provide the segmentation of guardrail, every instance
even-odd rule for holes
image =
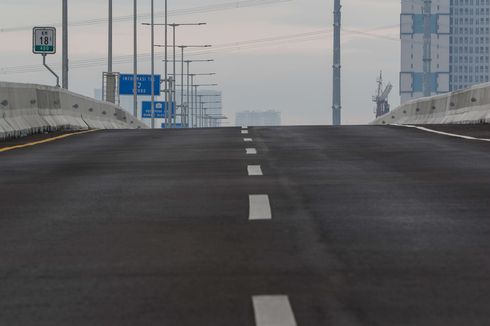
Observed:
[[[49,86],[0,82],[0,139],[12,138],[26,136],[31,134],[61,130],[113,129],[129,129],[148,128],[147,125],[117,106],[110,103],[100,101],[71,92],[64,89]]]
[[[422,98],[410,101],[400,106],[391,112],[376,119],[370,123],[374,125],[393,124],[467,124],[490,123],[490,83],[486,83],[473,86],[467,89],[430,97]]]

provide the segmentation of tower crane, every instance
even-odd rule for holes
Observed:
[[[384,88],[383,75],[382,77],[382,70],[377,80],[377,90],[375,94],[372,99],[374,103],[376,103],[375,113],[376,117],[378,117],[390,112],[390,106],[388,101],[388,97],[391,92],[393,88],[392,84],[388,83]]]

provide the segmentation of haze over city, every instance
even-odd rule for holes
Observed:
[[[209,5],[233,4],[241,1],[209,0],[205,1],[181,0],[171,4],[171,9],[181,14],[170,16],[169,23],[206,21],[208,25],[200,28],[180,28],[177,35],[180,42],[212,44],[216,49],[194,58],[215,57],[215,63],[194,68],[203,72],[211,70],[217,73],[216,77],[201,79],[219,83],[223,96],[223,112],[233,120],[235,112],[246,110],[281,110],[284,124],[331,124],[331,100],[333,2],[321,0],[294,0],[278,1],[268,4],[200,13],[182,14]],[[343,2],[343,124],[364,124],[374,119],[372,97],[375,91],[377,74],[382,70],[387,81],[391,81],[395,87],[390,97],[393,107],[399,103],[397,84],[400,67],[399,48],[399,25],[400,2],[390,0],[369,1],[364,0],[348,0]],[[38,1],[3,1],[0,16],[0,35],[5,45],[0,55],[0,76],[3,81],[53,83],[52,76],[41,67],[41,58],[31,52],[31,26],[61,24],[61,6],[58,0],[45,0],[40,6]],[[72,64],[82,60],[100,59],[98,65],[70,69],[70,89],[92,97],[95,88],[100,88],[107,52],[107,6],[104,1],[87,1],[74,1],[70,3],[69,16],[72,23],[101,18],[100,22],[70,27],[70,59]],[[132,55],[132,20],[114,23],[114,56]],[[139,26],[139,53],[147,55],[150,51],[150,32],[148,27]],[[132,15],[131,1],[114,0],[114,17]],[[4,74],[5,68],[26,65],[39,65],[40,72]],[[114,71],[132,72],[132,59],[122,64],[115,64]],[[140,72],[149,72],[149,61],[147,56],[140,60]],[[57,55],[48,57],[48,61],[61,67],[60,47]],[[150,10],[148,1],[140,1],[140,14],[148,14]],[[156,28],[156,41],[163,42],[162,28]],[[272,38],[249,46],[240,42]],[[156,64],[156,73],[162,73],[163,65],[160,59]],[[162,4],[157,2],[155,9],[161,14],[163,9]],[[161,15],[156,18],[157,23],[164,21]],[[149,22],[147,17],[140,19],[140,23]],[[228,49],[220,49],[220,45],[228,45]],[[231,43],[240,43],[230,50]]]

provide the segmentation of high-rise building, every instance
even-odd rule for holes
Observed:
[[[236,126],[281,126],[281,113],[277,111],[269,110],[267,111],[241,111],[236,114]]]
[[[490,0],[451,0],[451,26],[450,49],[450,68],[451,72],[450,81],[450,91],[467,88],[472,85],[489,81],[489,62],[490,30]]]
[[[402,3],[402,11],[400,23],[401,29],[401,57],[400,90],[401,102],[403,103],[411,99],[422,97],[424,93],[424,33],[425,29],[424,14],[424,0],[404,0]],[[431,64],[430,86],[432,94],[444,93],[450,91],[450,69],[449,58],[450,36],[450,0],[433,0],[432,3],[430,24],[432,49],[431,54],[432,59]]]
[[[432,95],[465,88],[478,83],[489,81],[489,70],[490,0],[432,0],[430,14],[431,56],[430,87]],[[424,0],[402,0],[402,6],[400,35],[401,39],[401,55],[400,94],[402,103],[412,99],[424,96],[424,43],[425,21]]]

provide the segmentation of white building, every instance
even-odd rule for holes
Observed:
[[[236,126],[281,126],[281,112],[270,110],[266,111],[241,111],[236,114]]]
[[[437,94],[465,88],[478,83],[487,82],[489,78],[489,70],[490,0],[432,0],[431,19],[432,45],[431,86],[433,94]],[[400,89],[401,103],[423,96],[423,55],[424,33],[424,18],[423,14],[424,0],[403,0],[402,4],[401,25],[401,58]]]
[[[410,0],[408,1],[402,1],[402,11],[400,23],[401,29],[401,58],[400,89],[401,103],[423,96],[423,89],[424,71],[423,67],[424,41],[424,16],[423,14],[424,0]],[[450,60],[449,56],[450,42],[450,0],[432,0],[432,16],[431,20],[432,44],[431,83],[432,94],[445,93],[450,90]]]

